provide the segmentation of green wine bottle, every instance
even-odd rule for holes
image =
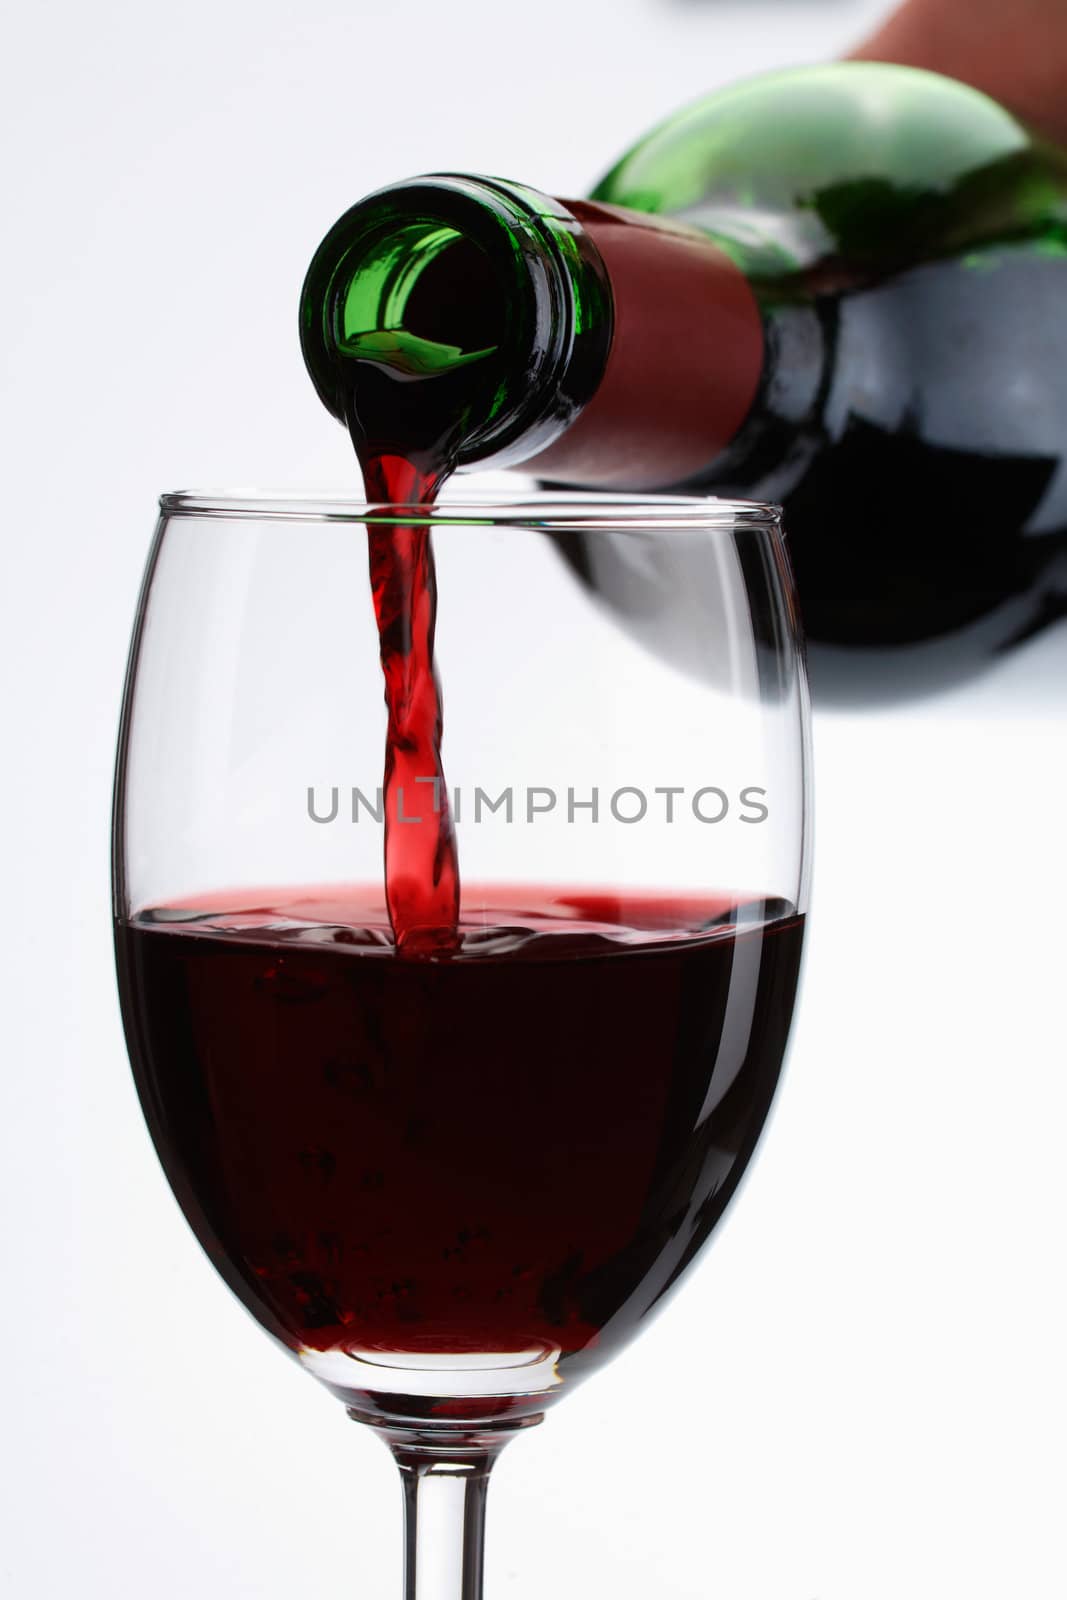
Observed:
[[[553,483],[635,490],[704,490],[783,501],[808,634],[850,682],[862,654],[875,652],[881,687],[904,687],[903,666],[918,660],[922,684],[972,668],[1067,610],[1067,154],[1042,143],[994,101],[952,80],[906,68],[853,62],[773,74],[719,92],[667,121],[620,160],[587,201],[556,201],[501,180],[443,176],[394,187],[354,207],[323,241],[307,278],[300,317],[305,355],[319,394],[367,451],[419,458],[438,483],[454,468],[516,464]],[[625,592],[617,574],[582,570],[606,594]]]

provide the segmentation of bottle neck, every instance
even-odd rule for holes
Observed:
[[[705,233],[619,207],[584,201],[561,202],[501,180],[444,175],[382,189],[347,212],[324,239],[309,269],[300,306],[303,353],[321,400],[349,428],[369,482],[371,462],[402,457],[424,483],[438,483],[457,467],[527,465],[538,474],[577,484],[623,489],[667,488],[697,476],[733,440],[753,403],[765,361],[760,307],[742,269]]]
[[[572,424],[527,464],[540,475],[572,483],[628,490],[670,488],[700,475],[736,439],[760,387],[765,358],[763,321],[756,296],[742,269],[707,234],[629,209],[585,201],[566,201],[566,205],[598,251],[610,283],[613,306],[613,334],[603,375],[597,390]]]

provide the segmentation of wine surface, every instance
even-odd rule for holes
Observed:
[[[216,1268],[260,1322],[291,1349],[375,1360],[386,1354],[560,1358],[575,1373],[609,1355],[672,1284],[720,1218],[754,1149],[776,1085],[793,1007],[804,921],[782,903],[680,895],[637,896],[494,888],[468,891],[453,953],[430,961],[398,961],[381,891],[341,888],[244,894],[150,912],[116,927],[121,996],[134,1070],[151,1132],[174,1192]]]

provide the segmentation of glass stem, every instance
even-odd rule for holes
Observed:
[[[404,1498],[405,1542],[404,1600],[482,1600],[485,1504],[489,1477],[497,1452],[496,1448],[478,1453],[457,1451],[454,1456],[423,1455],[393,1450],[400,1469]]]

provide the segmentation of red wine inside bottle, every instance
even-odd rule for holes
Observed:
[[[451,960],[397,961],[381,890],[264,890],[149,911],[117,926],[118,971],[130,1052],[151,1133],[176,1196],[213,1263],[257,1320],[351,1401],[375,1369],[385,1390],[391,1354],[463,1355],[472,1366],[554,1360],[568,1379],[610,1356],[666,1293],[719,1220],[751,1156],[776,1086],[793,1005],[804,920],[783,903],[678,895],[624,897],[498,886],[477,889],[478,921],[459,926]]]
[[[670,119],[620,161],[587,202],[559,202],[496,179],[436,177],[394,187],[352,208],[323,243],[307,283],[301,319],[305,357],[319,393],[337,417],[347,418],[338,380],[351,369],[345,329],[360,326],[384,359],[419,363],[415,385],[394,384],[390,426],[418,450],[426,427],[450,415],[449,457],[456,468],[520,463],[552,483],[640,490],[707,490],[782,502],[818,684],[886,693],[959,675],[1032,635],[1067,610],[1067,155],[1034,138],[1010,113],[972,89],[930,73],[862,61],[769,75],[725,90]],[[626,556],[576,535],[560,550],[609,607],[626,587],[607,567]],[[450,295],[441,264],[457,241],[481,251],[484,301]],[[434,326],[416,348],[407,337],[406,305]]]
[[[742,270],[759,306],[766,349],[754,403],[730,442],[687,478],[687,486],[781,501],[818,691],[864,697],[930,689],[976,668],[1066,613],[1067,603],[1067,317],[1067,156],[1031,135],[1014,116],[978,92],[932,74],[866,63],[845,63],[760,78],[720,93],[669,120],[634,147],[596,189],[597,200],[684,217],[712,237]]]

